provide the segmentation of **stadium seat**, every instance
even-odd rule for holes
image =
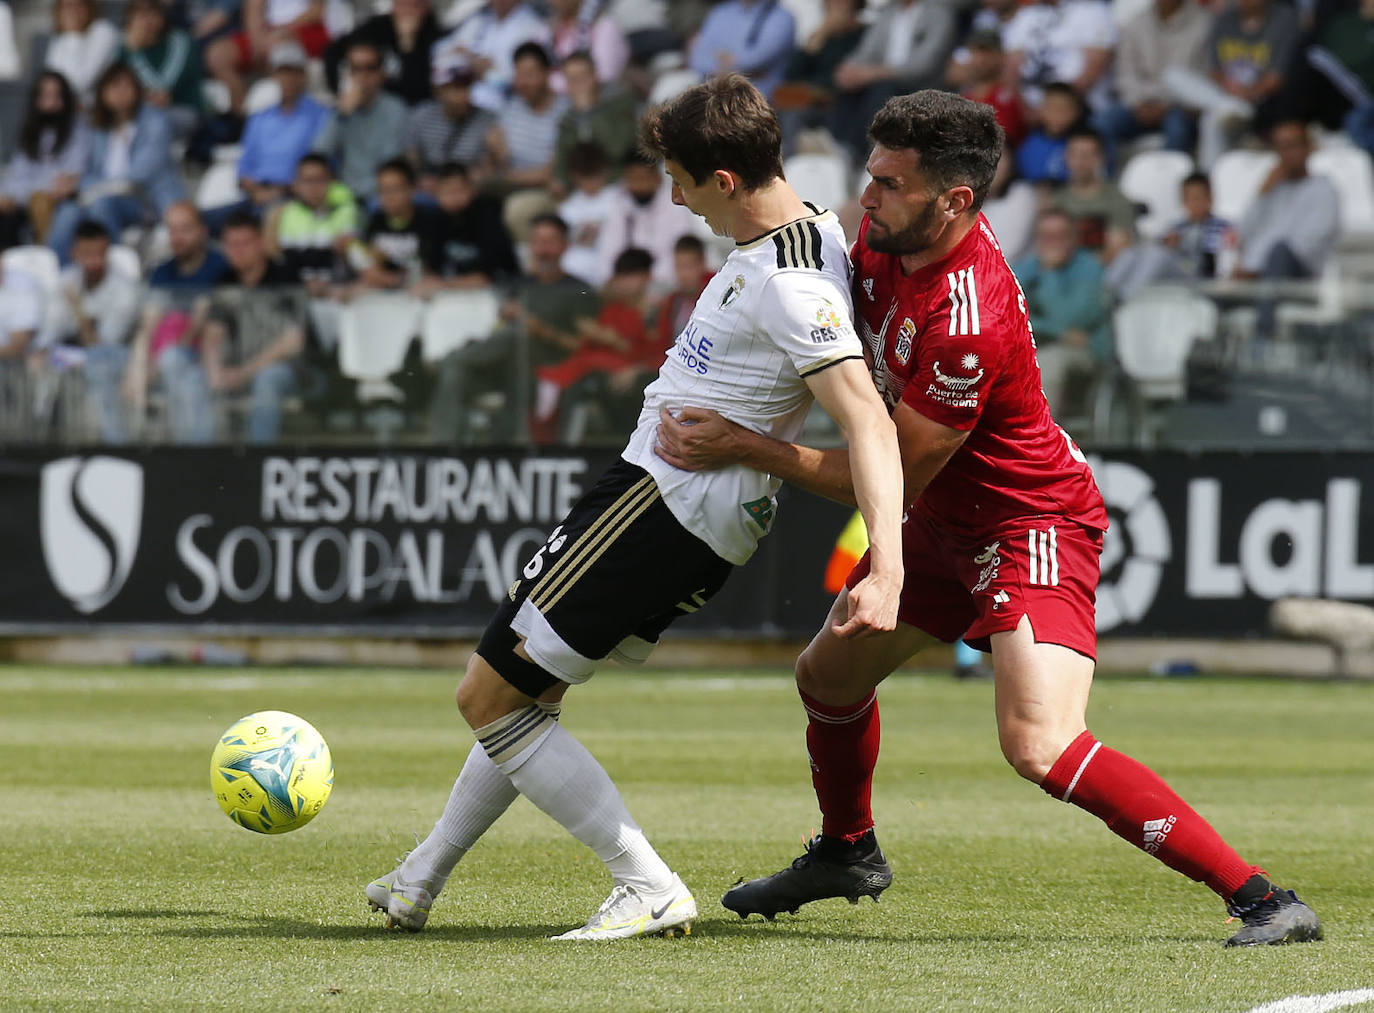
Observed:
[[[1276,320],[1279,338],[1291,342],[1294,337],[1294,328],[1298,326],[1321,327],[1336,326],[1347,318],[1346,287],[1340,264],[1336,258],[1332,256],[1316,280],[1314,288],[1315,300],[1311,302],[1281,301],[1276,308]]]
[[[208,79],[202,82],[201,91],[204,104],[207,110],[214,114],[223,114],[229,112],[231,107],[231,97],[228,88],[222,82],[212,79]]]
[[[238,185],[237,164],[218,162],[209,167],[202,178],[196,192],[196,206],[203,210],[221,207],[239,201],[244,196]]]
[[[10,248],[0,255],[4,270],[26,274],[38,283],[44,298],[44,322],[42,330],[37,336],[37,343],[44,344],[55,328],[60,298],[60,282],[61,268],[56,254],[46,246],[28,245]]]
[[[1217,332],[1218,310],[1213,302],[1184,287],[1158,286],[1145,289],[1117,309],[1114,316],[1116,354],[1123,373],[1131,384],[1133,407],[1133,428],[1142,447],[1151,445],[1158,432],[1160,419],[1156,410],[1160,403],[1181,400],[1186,396],[1186,364],[1194,342],[1212,337]]]
[[[1374,241],[1374,172],[1369,154],[1358,146],[1332,146],[1319,148],[1311,154],[1308,165],[1312,174],[1329,176],[1339,192],[1342,239],[1355,241],[1363,245]]]
[[[1210,173],[1214,202],[1214,214],[1233,223],[1242,219],[1257,195],[1264,180],[1276,161],[1276,156],[1271,152],[1236,149],[1225,153],[1217,160]]]
[[[489,336],[498,325],[500,304],[495,289],[486,288],[441,293],[436,295],[425,310],[421,330],[422,352],[425,362],[437,362],[450,352],[471,342]]]
[[[684,68],[666,72],[655,80],[648,99],[649,105],[656,105],[667,101],[700,82],[701,78],[697,72]]]
[[[244,100],[244,115],[251,115],[263,111],[280,103],[281,97],[280,87],[272,77],[264,77],[254,82],[248,90]]]
[[[798,154],[787,160],[784,167],[787,180],[802,199],[810,202],[823,209],[836,209],[850,199],[852,190],[849,167],[845,157],[838,154]]]
[[[1137,220],[1137,227],[1143,236],[1151,239],[1158,238],[1172,225],[1182,220],[1183,212],[1180,189],[1181,182],[1194,168],[1193,158],[1185,153],[1166,150],[1153,150],[1139,152],[1131,158],[1121,173],[1120,187],[1124,194],[1133,201],[1145,205],[1148,211]]]
[[[132,247],[120,244],[111,245],[108,254],[108,265],[110,270],[116,274],[128,280],[138,282],[142,280],[142,268],[140,258],[136,250]]]
[[[1151,6],[1151,0],[1111,0],[1113,19],[1118,27],[1124,26]]]
[[[792,14],[795,22],[795,38],[798,46],[802,45],[822,23],[825,11],[823,0],[782,0],[782,6]]]
[[[385,379],[401,368],[411,341],[417,332],[423,307],[419,301],[404,293],[373,292],[364,294],[344,306],[340,314],[338,362],[343,375],[360,381],[359,397],[364,400],[376,395],[390,395],[390,386]]]

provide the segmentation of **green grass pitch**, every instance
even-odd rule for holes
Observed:
[[[896,677],[882,691],[884,742],[875,799],[881,838],[898,876],[880,905],[826,901],[770,924],[733,917],[717,900],[736,878],[774,871],[795,855],[815,821],[797,699],[784,673],[606,673],[570,694],[564,721],[606,764],[650,838],[696,893],[703,915],[691,938],[602,944],[551,943],[544,937],[582,922],[610,889],[600,862],[522,799],[457,869],[424,934],[385,933],[360,891],[433,823],[471,741],[452,704],[453,675],[388,671],[0,669],[0,1009],[442,1010],[747,1010],[1242,1011],[1283,997],[1374,987],[1374,686],[1246,680],[1104,679],[1095,690],[1089,720],[1100,738],[1154,766],[1238,848],[1308,899],[1327,923],[1325,942],[1234,952],[1219,945],[1229,931],[1217,899],[1015,776],[997,753],[989,684],[961,684],[940,675]],[[281,837],[255,836],[226,820],[208,792],[208,758],[218,733],[245,712],[273,708],[301,713],[329,739],[337,766],[334,796],[311,826]]]

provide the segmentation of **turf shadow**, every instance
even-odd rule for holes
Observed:
[[[273,916],[239,917],[235,924],[178,926],[155,934],[192,938],[304,938],[341,940],[372,939],[383,941],[394,939],[414,939],[417,934],[387,931],[376,921],[351,924],[329,923],[323,924]],[[504,926],[470,925],[431,926],[418,936],[422,939],[455,942],[514,941],[546,938],[567,930],[567,924],[531,925]]]
[[[758,919],[710,921],[699,922],[694,930],[695,935],[729,938],[753,936],[766,940],[770,933],[790,938],[801,938],[822,942],[890,943],[908,945],[985,944],[1017,944],[1024,945],[1063,944],[1098,945],[1108,942],[1120,944],[1141,943],[1191,944],[1196,943],[1220,943],[1220,937],[1201,934],[1154,934],[1052,933],[973,932],[963,933],[914,933],[868,929],[833,929],[808,925],[800,920],[786,921],[780,919],[772,924]]]
[[[179,909],[117,909],[91,910],[80,912],[81,916],[86,917],[113,919],[154,919],[220,917],[233,917],[226,912],[215,910]]]

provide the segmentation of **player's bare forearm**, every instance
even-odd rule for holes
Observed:
[[[848,444],[849,489],[869,528],[873,574],[891,575],[900,583],[901,566],[900,529],[904,504],[902,471],[897,431],[862,359],[843,361],[809,378],[808,383],[820,403],[844,431]],[[828,459],[822,451],[821,456],[807,461],[811,454],[801,454],[799,463],[812,463],[824,485],[815,491],[827,496],[823,489],[843,490],[842,479],[833,471],[837,458]]]
[[[868,573],[846,592],[847,619],[831,627],[836,637],[858,637],[895,630],[904,573],[902,548],[903,480],[897,430],[861,359],[855,358],[837,363],[806,379],[817,400],[842,428],[848,440],[849,476],[855,500],[867,526],[870,538],[870,563]],[[813,461],[825,475],[823,456]]]
[[[740,462],[753,469],[770,474],[825,498],[853,507],[859,506],[853,477],[849,450],[845,448],[823,450],[786,442],[742,429],[741,449],[743,455]]]

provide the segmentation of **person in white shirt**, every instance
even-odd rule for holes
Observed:
[[[42,290],[37,280],[25,272],[6,267],[0,261],[0,377],[14,369],[22,369],[25,357],[42,330],[45,308]]]
[[[117,57],[121,43],[120,32],[110,21],[97,17],[93,0],[56,0],[54,8],[54,35],[47,46],[45,66],[64,75],[85,104],[90,104],[95,83],[102,73]]]
[[[559,205],[558,214],[569,227],[569,246],[562,259],[563,271],[598,289],[604,282],[599,252],[599,239],[604,225],[611,215],[617,201],[617,190],[609,185],[609,166],[605,152],[596,141],[583,141],[575,145],[568,154],[567,169],[573,188],[571,194]]]
[[[839,637],[895,629],[901,565],[902,471],[895,428],[869,375],[852,319],[847,242],[834,215],[808,206],[782,178],[781,127],[763,95],[741,75],[731,74],[698,85],[647,114],[643,136],[668,166],[674,197],[737,245],[703,294],[645,397],[639,421],[623,453],[522,567],[469,663],[456,699],[477,738],[434,831],[396,868],[365,887],[366,898],[394,924],[419,932],[455,864],[521,793],[597,854],[614,880],[610,896],[583,926],[554,938],[565,940],[608,940],[689,930],[698,913],[692,894],[649,843],[602,766],[557,719],[565,690],[586,681],[606,657],[642,662],[674,618],[699,609],[749,557],[772,523],[780,480],[740,465],[709,472],[680,470],[655,452],[662,414],[686,412],[689,405],[709,406],[757,433],[796,435],[815,399],[834,416],[849,437],[857,497],[874,539],[874,572],[850,592]]]
[[[612,188],[613,200],[600,231],[597,249],[597,277],[585,279],[599,286],[609,278],[614,261],[626,248],[635,247],[647,250],[654,256],[653,281],[656,288],[665,291],[674,285],[673,252],[676,241],[683,235],[695,231],[691,212],[674,202],[672,182],[663,172],[656,160],[637,150],[626,156],[621,183]]]
[[[472,102],[480,108],[499,113],[510,94],[514,71],[513,53],[525,42],[535,42],[548,46],[551,36],[548,24],[524,0],[492,0],[434,45],[433,61],[436,65],[459,55],[475,70],[478,79],[473,88]]]
[[[866,132],[874,114],[892,96],[941,83],[947,62],[956,43],[956,20],[953,6],[938,0],[903,0],[885,5],[865,31],[854,51],[836,69],[834,79],[836,94],[830,117],[830,131],[858,161],[867,157],[869,144]]]
[[[1007,82],[1020,88],[1027,105],[1039,108],[1042,86],[1056,81],[1071,84],[1093,109],[1104,109],[1110,100],[1111,88],[1107,71],[1118,35],[1110,6],[1102,0],[1042,0],[1019,10],[1003,29],[1003,45],[1009,56],[1007,63]]]
[[[582,0],[550,0],[552,29],[551,46],[555,61],[559,63],[578,52],[590,55],[599,82],[607,84],[619,81],[628,64],[630,52],[624,33],[615,20],[606,13],[601,4],[587,3]],[[555,72],[552,83],[554,88],[561,93],[566,91],[562,75]]]
[[[1309,174],[1307,163],[1312,148],[1307,126],[1296,120],[1277,124],[1269,139],[1278,159],[1255,199],[1238,224],[1241,248],[1239,276],[1246,278],[1279,279],[1312,278],[1320,274],[1336,245],[1340,229],[1340,198],[1335,186],[1327,176]]]
[[[142,287],[136,275],[118,270],[110,263],[111,236],[101,224],[87,220],[78,226],[72,249],[73,262],[62,272],[60,296],[53,315],[53,327],[46,351],[50,367],[81,367],[85,374],[90,404],[104,442],[114,444],[127,442],[128,432],[122,395],[123,380],[130,358],[130,341],[141,313]]]

